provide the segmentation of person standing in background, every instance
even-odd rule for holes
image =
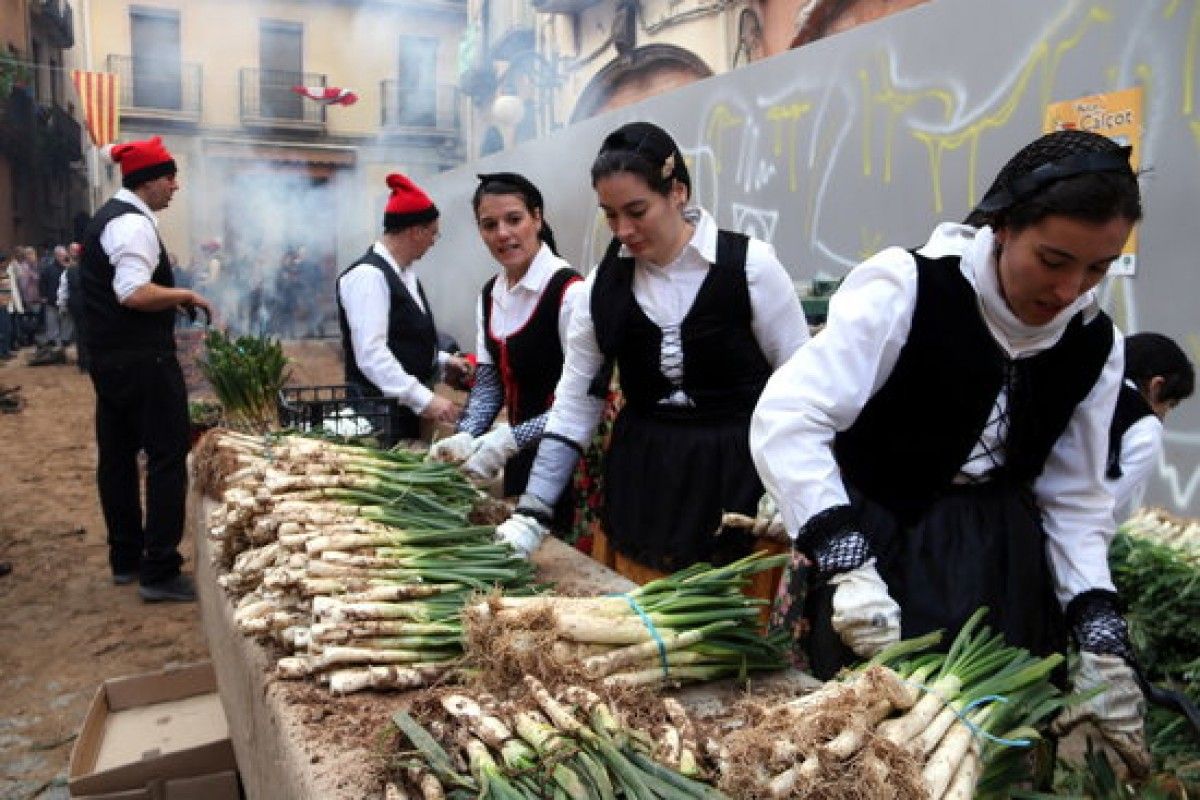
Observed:
[[[25,312],[25,306],[21,286],[21,275],[24,256],[24,249],[21,245],[14,249],[11,259],[7,262],[5,273],[7,281],[9,301],[7,305],[9,313],[11,327],[10,348],[15,350],[27,345],[26,339],[23,327]]]
[[[89,363],[82,285],[80,279],[80,260],[83,247],[73,241],[68,250],[70,257],[69,265],[60,281],[59,303],[65,306],[76,348],[76,362],[80,371],[87,371]]]
[[[435,395],[430,387],[443,370],[465,373],[470,369],[465,359],[437,349],[437,333],[431,308],[412,265],[429,251],[439,236],[439,211],[424,191],[403,174],[388,174],[386,181],[391,192],[384,215],[382,235],[366,253],[340,275],[336,283],[339,323],[342,337],[347,384],[367,398],[397,398],[401,406],[392,417],[395,439],[417,439],[420,435],[419,417],[446,424],[456,423],[460,409],[448,399]]]
[[[45,344],[60,350],[63,346],[65,338],[62,329],[62,321],[57,302],[59,285],[69,260],[68,250],[65,246],[59,245],[54,247],[52,255],[42,266],[39,278],[39,292],[44,301],[45,337]]]
[[[1118,522],[1126,518],[1140,501],[1145,485],[1161,455],[1163,444],[1164,423],[1169,412],[1194,393],[1195,374],[1194,367],[1177,343],[1159,333],[1143,332],[1126,337],[1124,344],[1125,360],[1124,381],[1118,396],[1110,431],[1106,479],[1115,499],[1116,518]]]
[[[11,279],[7,267],[0,274],[0,361],[10,360],[13,356],[12,349],[13,343],[12,306],[13,292]],[[7,264],[7,255],[0,252],[0,264]]]
[[[42,301],[39,285],[39,272],[35,248],[31,245],[19,249],[16,278],[21,300],[22,309],[19,315],[18,336],[22,346],[36,345],[40,334],[42,317]]]
[[[80,275],[91,378],[96,394],[97,480],[108,536],[110,568],[116,585],[140,582],[139,593],[145,602],[195,600],[193,581],[179,570],[182,562],[178,549],[184,526],[187,479],[186,461],[189,445],[187,391],[175,350],[174,329],[177,309],[203,308],[211,314],[210,304],[193,290],[175,288],[167,251],[158,234],[156,212],[166,209],[178,188],[176,162],[158,137],[113,146],[111,156],[121,169],[123,187],[95,214],[83,242]],[[144,518],[139,489],[138,451],[147,453]]]

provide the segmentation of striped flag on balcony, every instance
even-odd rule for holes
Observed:
[[[119,128],[119,116],[117,111],[118,91],[118,76],[114,73],[71,70],[71,79],[77,90],[83,110],[87,128],[94,145],[100,147],[112,143],[117,139]]]
[[[357,102],[358,97],[352,90],[335,87],[316,86],[312,87],[296,85],[291,88],[292,92],[329,106],[334,104],[348,106]]]

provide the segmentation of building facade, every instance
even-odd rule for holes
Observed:
[[[7,252],[14,246],[58,244],[73,239],[86,207],[85,176],[83,172],[80,124],[76,121],[74,95],[65,71],[76,39],[72,5],[62,0],[0,0],[0,251]]]
[[[93,0],[84,4],[84,59],[89,69],[117,74],[119,83],[120,141],[161,135],[179,165],[182,189],[162,220],[163,239],[182,263],[222,275],[205,275],[226,318],[246,317],[247,295],[296,295],[278,300],[287,308],[303,303],[306,293],[283,285],[297,277],[287,263],[303,262],[322,308],[317,317],[330,321],[333,275],[378,235],[386,196],[385,175],[398,170],[418,177],[458,166],[464,155],[455,67],[467,6],[460,0],[288,0]],[[116,189],[119,174],[112,164],[95,159],[95,204]],[[331,88],[355,93],[354,104],[322,103],[298,93],[300,87],[315,95]]]
[[[473,154],[485,154],[551,129],[715,75],[920,4],[927,0],[471,0],[471,47],[462,66],[463,90],[474,99]]]

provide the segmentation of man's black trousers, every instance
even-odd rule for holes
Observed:
[[[184,527],[187,479],[186,462],[189,446],[189,426],[186,389],[180,365],[173,353],[94,353],[90,373],[96,392],[97,482],[108,535],[110,564],[114,574],[139,573],[142,585],[158,583],[178,575],[181,559],[178,549]],[[146,482],[146,510],[143,518],[139,488],[138,453],[143,449],[147,455]]]

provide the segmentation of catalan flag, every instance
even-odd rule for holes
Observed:
[[[95,147],[101,147],[117,140],[119,126],[118,103],[118,76],[114,73],[71,70],[71,78],[79,95],[88,131]]]

